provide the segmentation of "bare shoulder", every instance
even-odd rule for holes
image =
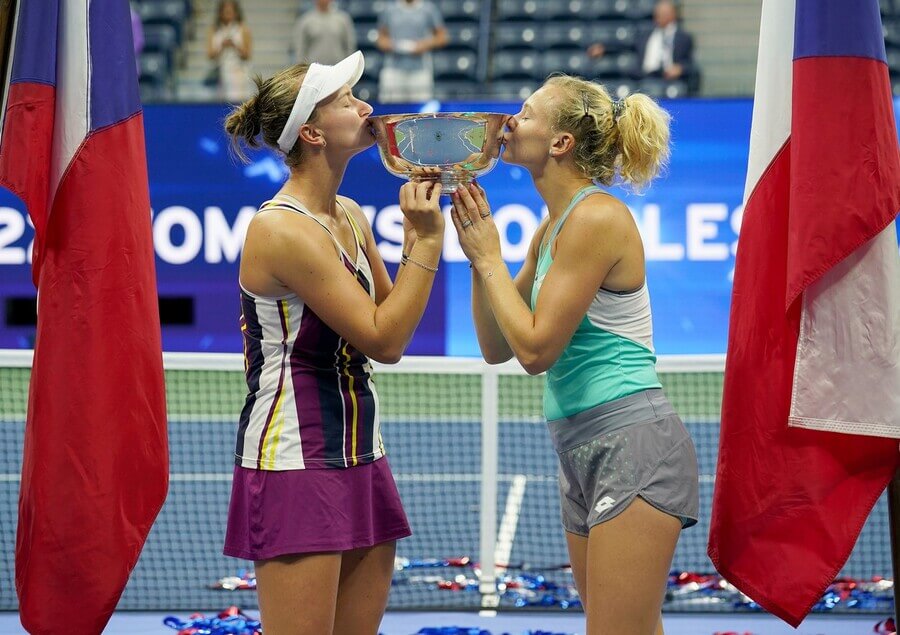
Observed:
[[[566,251],[572,250],[583,254],[594,254],[605,259],[611,256],[621,256],[630,251],[635,243],[640,243],[640,236],[635,222],[628,207],[619,199],[610,195],[598,194],[586,198],[573,209],[560,234],[557,244],[557,250],[561,247]]]
[[[604,193],[587,197],[574,207],[564,229],[570,229],[565,233],[594,238],[606,236],[615,237],[621,237],[636,229],[636,225],[629,209],[620,199]]]
[[[313,219],[291,211],[280,209],[269,209],[258,212],[252,219],[248,227],[245,249],[258,247],[272,260],[292,259],[321,252],[326,244],[323,240],[324,232]]]

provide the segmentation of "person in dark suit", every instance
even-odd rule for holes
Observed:
[[[637,58],[636,78],[659,77],[669,80],[686,80],[690,93],[696,93],[699,87],[699,72],[693,58],[693,37],[682,28],[678,22],[676,5],[670,0],[660,0],[654,7],[653,17],[654,29],[637,35],[634,48]],[[588,48],[587,53],[590,58],[602,57],[607,51],[603,43],[595,43]]]

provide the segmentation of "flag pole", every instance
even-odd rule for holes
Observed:
[[[0,0],[0,137],[2,137],[3,123],[6,110],[6,106],[12,67],[13,41],[17,16],[18,0]]]
[[[895,474],[889,486],[888,492],[889,519],[893,574],[894,610],[895,624],[900,625],[900,469]]]

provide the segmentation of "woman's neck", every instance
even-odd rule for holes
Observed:
[[[329,215],[337,214],[335,202],[338,189],[342,181],[346,163],[338,171],[328,165],[323,154],[306,160],[303,165],[293,169],[289,178],[280,191],[299,200],[312,212],[316,214]]]
[[[547,206],[550,218],[556,220],[560,218],[578,191],[594,183],[585,176],[568,171],[562,172],[551,168],[539,176],[534,177],[535,185],[541,197]]]

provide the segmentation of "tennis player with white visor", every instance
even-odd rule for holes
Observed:
[[[229,508],[224,554],[255,561],[262,624],[266,635],[376,635],[385,609],[393,571],[396,540],[411,534],[381,440],[378,400],[369,361],[398,362],[425,310],[443,245],[444,222],[439,203],[441,184],[407,183],[400,188],[400,206],[404,216],[403,262],[394,281],[390,279],[365,216],[356,202],[337,194],[350,158],[375,143],[368,121],[372,106],[354,97],[351,90],[363,73],[363,55],[358,51],[335,65],[295,65],[266,80],[257,79],[257,94],[232,112],[224,125],[239,156],[245,157],[241,146],[258,147],[262,144],[282,153],[291,175],[271,200],[264,202],[248,227],[240,264],[241,325],[248,393],[238,426],[232,494]]]

